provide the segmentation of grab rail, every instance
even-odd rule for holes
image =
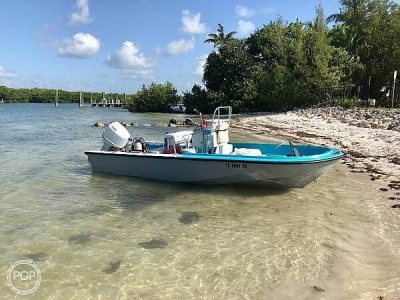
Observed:
[[[229,126],[232,113],[232,107],[230,106],[221,106],[216,108],[213,114],[212,123],[214,128],[214,120],[218,117],[217,122],[218,120],[218,129],[220,126],[221,120],[225,120],[227,123],[229,128]],[[228,113],[226,114],[221,114],[221,110],[228,110]]]

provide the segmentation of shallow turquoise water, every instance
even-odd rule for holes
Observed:
[[[156,114],[132,114],[123,109],[80,107],[76,105],[26,104],[2,104],[0,108],[0,294],[11,299],[290,299],[371,299],[377,295],[398,296],[400,273],[399,216],[388,209],[388,202],[366,176],[350,174],[339,162],[333,170],[302,190],[280,191],[231,187],[201,187],[92,173],[84,151],[101,148],[101,129],[91,126],[97,121],[107,122],[116,121],[144,123],[168,122],[170,118],[183,116]],[[40,264],[41,282],[37,292],[28,296],[17,295],[7,285],[7,273],[12,263],[26,257]],[[130,127],[131,135],[144,137],[148,140],[158,140],[170,128],[152,127]],[[326,292],[318,292],[313,289],[314,284],[324,288]],[[242,132],[232,132],[232,139],[238,140]],[[245,140],[254,140],[247,133]]]

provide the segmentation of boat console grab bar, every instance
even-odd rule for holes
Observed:
[[[232,107],[230,106],[221,106],[216,108],[213,114],[212,123],[213,125],[216,118],[217,116],[218,124],[219,126],[221,118],[225,117],[227,120],[228,124],[230,124],[230,121],[232,113]],[[228,110],[228,114],[221,114],[221,110]]]

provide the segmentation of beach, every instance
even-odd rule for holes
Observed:
[[[368,173],[372,181],[378,182],[379,189],[387,194],[394,207],[400,206],[400,150],[399,111],[393,110],[366,109],[366,108],[347,109],[332,107],[334,108],[313,108],[291,111],[284,113],[260,113],[234,116],[231,127],[246,130],[266,139],[276,138],[279,140],[286,139],[296,143],[310,143],[335,147],[341,150],[346,154],[342,161],[346,165],[355,173]]]

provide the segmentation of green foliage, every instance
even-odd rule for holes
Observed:
[[[232,34],[227,38],[220,23],[218,33],[208,35],[209,39],[204,42],[213,42],[218,49],[209,54],[205,67],[203,81],[207,89],[198,96],[203,104],[211,105],[210,92],[220,97],[220,102],[235,106],[235,111],[258,110],[286,110],[296,107],[312,106],[321,103],[342,103],[347,106],[354,104],[350,101],[340,101],[345,96],[355,96],[357,87],[362,86],[360,97],[369,97],[364,93],[368,88],[368,78],[372,77],[370,97],[381,98],[378,92],[382,86],[390,86],[393,71],[400,68],[400,49],[395,42],[400,35],[400,9],[398,4],[388,0],[341,0],[339,12],[325,19],[322,7],[317,6],[315,19],[311,22],[303,23],[299,21],[288,23],[281,18],[258,29],[245,40],[234,39]],[[195,104],[197,96],[193,91],[184,96]],[[326,26],[326,21],[337,23],[330,29]],[[348,86],[353,86],[348,95]]]
[[[220,22],[218,25],[217,33],[212,33],[208,34],[208,39],[205,40],[204,43],[213,43],[215,48],[216,47],[218,48],[224,45],[229,41],[233,39],[233,35],[237,33],[234,31],[232,31],[225,35],[224,28],[222,24]]]
[[[56,95],[56,90],[52,89],[36,88],[29,89],[23,88],[9,88],[4,86],[0,86],[0,100],[2,99],[7,102],[12,103],[54,103]],[[58,90],[58,103],[79,103],[79,92],[71,92],[62,90]],[[102,93],[90,92],[83,93],[84,103],[90,103],[92,99],[97,102],[102,99],[101,94]]]
[[[356,99],[351,99],[345,98],[347,99],[343,99],[340,103],[340,107],[341,106],[344,108],[353,108],[359,106],[359,104]]]
[[[207,92],[206,90],[201,88],[201,86],[195,84],[192,88],[191,92],[185,92],[184,95],[184,104],[186,108],[186,112],[190,113],[194,113],[196,109],[200,111],[201,112],[205,112],[207,108],[208,105]]]
[[[338,13],[328,17],[328,21],[332,21],[336,23],[330,33],[332,40],[332,44],[348,51],[354,60],[360,65],[351,75],[351,79],[354,84],[367,87],[370,75],[372,77],[371,88],[370,96],[364,93],[365,98],[369,96],[374,97],[378,93],[382,86],[387,86],[392,79],[393,70],[398,70],[400,66],[400,49],[397,45],[396,41],[400,35],[400,9],[399,4],[388,0],[340,0],[341,6]]]
[[[195,109],[196,110],[203,113],[212,113],[216,107],[225,104],[220,100],[224,98],[222,96],[206,90],[200,86],[195,83],[192,88],[191,92],[185,92],[183,99],[187,114],[188,113],[195,113]]]
[[[255,83],[257,67],[252,58],[246,50],[244,40],[231,39],[221,46],[218,53],[214,51],[208,57],[205,67],[203,80],[208,90],[221,96],[221,103],[232,105],[235,111],[240,111],[245,103],[255,98],[256,94],[256,83]]]
[[[249,77],[255,83],[256,93],[251,94],[255,101],[251,102],[257,110],[286,110],[297,107],[314,105],[322,99],[328,98],[331,90],[338,85],[345,76],[349,56],[342,55],[340,61],[334,56],[339,50],[329,44],[328,31],[326,26],[322,8],[318,6],[315,20],[307,25],[298,21],[288,24],[279,19],[257,30],[247,39],[245,48],[252,59],[253,63],[246,64],[253,67]],[[338,66],[335,62],[340,62]]]
[[[158,84],[153,82],[150,86],[146,87],[147,86],[143,85],[141,90],[134,94],[129,97],[126,102],[125,106],[129,111],[142,112],[167,112],[169,108],[169,105],[173,105],[177,104],[180,99],[177,94],[177,90],[173,87],[172,83],[168,82],[165,84]]]

